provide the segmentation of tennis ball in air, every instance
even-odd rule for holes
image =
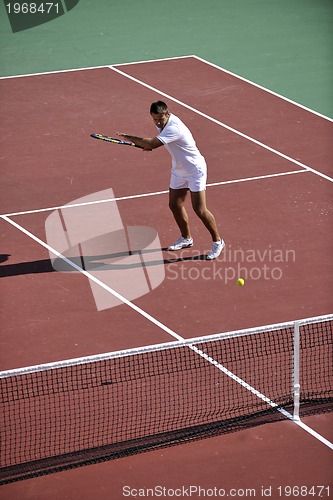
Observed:
[[[244,279],[240,278],[237,280],[237,284],[240,286],[243,286],[245,283]]]

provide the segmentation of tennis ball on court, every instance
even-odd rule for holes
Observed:
[[[237,280],[237,284],[240,286],[243,286],[245,283],[244,279],[240,278]]]

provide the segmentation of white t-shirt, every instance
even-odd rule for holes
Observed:
[[[197,147],[194,139],[190,131],[187,127],[177,116],[170,114],[168,121],[163,130],[158,128],[160,133],[156,136],[165,146],[172,158],[172,171],[177,175],[184,177],[189,177],[206,170],[206,164],[205,159],[201,154]]]

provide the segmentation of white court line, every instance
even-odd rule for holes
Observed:
[[[29,77],[49,75],[82,71],[88,71],[98,69],[109,69],[110,65],[103,65],[99,66],[95,66],[78,68],[59,70],[50,71],[46,72],[42,72],[23,74],[6,76],[0,77],[0,80]],[[168,61],[171,60],[176,60],[184,58],[193,58],[196,56],[190,55],[186,56],[177,56],[168,58],[148,60],[146,61],[131,62],[125,63],[114,64],[114,66],[134,65],[139,64]]]
[[[192,57],[204,63],[222,71],[230,75],[262,90],[270,94],[298,107],[329,121],[333,122],[333,119],[329,117],[311,109],[292,100],[267,88],[260,85],[239,75],[219,66],[204,59],[198,56],[194,55]]]
[[[21,78],[39,76],[52,75],[56,74],[69,73],[81,71],[88,71],[100,69],[104,69],[108,68],[107,64],[102,66],[96,66],[80,68],[69,69],[61,70],[57,70],[45,72],[30,73],[24,74],[14,75],[4,76],[0,77],[0,80],[8,80],[17,78]]]
[[[31,214],[33,214],[50,211],[61,210],[68,208],[72,208],[103,203],[107,203],[112,202],[155,196],[163,194],[167,194],[170,190],[163,190],[163,191],[144,193],[135,195],[131,195],[101,200],[92,201],[58,206],[50,207],[39,209],[35,209],[26,211],[9,213],[0,215],[0,217],[10,217]],[[235,183],[239,183],[256,180],[260,180],[268,178],[277,177],[288,175],[303,173],[307,173],[307,170],[297,170],[293,171],[264,175],[238,179],[233,180],[223,181],[207,184],[207,187],[211,187],[215,186],[232,184]]]
[[[179,341],[185,341],[186,339],[179,335],[145,311],[137,306],[120,294],[97,278],[81,268],[76,264],[64,256],[59,252],[20,225],[5,216],[2,216],[3,219],[55,255],[60,258],[77,271],[101,287],[152,323],[174,338]],[[327,446],[333,449],[333,444],[307,426],[298,420],[294,420],[292,415],[265,396],[250,385],[234,374],[221,364],[193,345],[189,345],[188,347],[213,365],[239,384],[278,411],[297,425]]]
[[[318,175],[331,182],[333,182],[333,178],[330,177],[289,156],[284,154],[277,150],[263,143],[220,121],[206,114],[168,94],[136,78],[132,76],[125,73],[114,66],[110,66],[110,69],[131,80],[153,91],[182,106],[216,124],[236,134],[277,155],[301,167]]]
[[[321,435],[299,420],[295,420],[291,414],[284,409],[280,407],[275,403],[241,379],[215,360],[193,345],[189,345],[189,347],[202,357],[208,361],[224,373],[265,402],[278,411],[294,423],[300,427],[321,442],[333,450],[333,444]]]
[[[45,248],[50,252],[65,262],[77,271],[113,295],[119,300],[134,310],[177,340],[184,340],[183,338],[153,317],[134,304],[117,292],[94,276],[76,264],[29,231],[6,216],[1,216],[1,218]]]
[[[112,67],[130,66],[131,65],[169,61],[190,58],[194,58],[206,64],[216,68],[262,90],[305,110],[320,117],[329,121],[333,122],[333,119],[286,97],[280,94],[250,80],[204,59],[194,54],[187,55],[177,56],[172,57],[152,59],[112,64]],[[111,65],[103,65],[101,66],[97,66],[85,67],[61,70],[56,70],[47,72],[27,73],[29,74],[12,75],[0,77],[0,80],[7,79],[19,78],[37,76],[70,72],[109,68]]]
[[[310,171],[332,182],[333,179],[298,161],[246,135],[207,115],[176,99],[171,96],[156,89],[116,69],[116,66],[135,64],[139,63],[126,63],[112,66],[101,66],[68,70],[64,70],[41,73],[4,77],[0,77],[0,79],[18,78],[22,77],[62,73],[105,68],[109,68],[138,83],[154,91],[159,93],[213,122],[229,130],[290,161],[305,169],[305,171]],[[202,61],[230,74],[276,96],[325,119],[333,121],[329,118],[303,106],[252,82],[201,59]],[[321,441],[325,444],[333,449],[333,445],[324,438],[301,422],[294,421],[290,415],[284,409],[282,412],[295,423]],[[44,247],[46,244],[20,226],[9,219],[5,216],[0,216],[5,220],[18,228],[26,234],[34,239]],[[151,317],[154,323],[165,331],[179,340],[183,339],[155,319]],[[141,314],[140,309],[126,299],[117,297],[126,304]],[[149,61],[142,61],[142,63],[176,59],[190,57],[194,57],[201,60],[198,56],[182,56],[178,57]],[[243,182],[246,180],[252,180],[257,178],[250,178],[233,181],[227,181],[223,183],[215,183],[210,185],[225,184],[235,182]],[[291,173],[299,173],[303,171],[297,171],[258,177],[261,178],[283,175],[287,175]],[[51,210],[49,209],[42,209],[40,210],[23,212],[11,215],[19,215],[25,213],[35,213],[41,211]],[[137,195],[132,197],[150,196],[158,193],[151,193],[144,195]],[[90,274],[78,267],[78,270],[83,274]],[[87,276],[90,280],[97,281],[93,276]],[[106,286],[101,281],[99,285],[106,289]],[[53,248],[52,252],[57,256],[57,252]],[[59,254],[59,258],[67,259]],[[113,290],[115,296],[120,295]],[[69,260],[69,265],[74,265]]]

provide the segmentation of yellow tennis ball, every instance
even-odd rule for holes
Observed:
[[[245,283],[244,279],[240,278],[237,280],[237,284],[240,286],[243,286]]]

